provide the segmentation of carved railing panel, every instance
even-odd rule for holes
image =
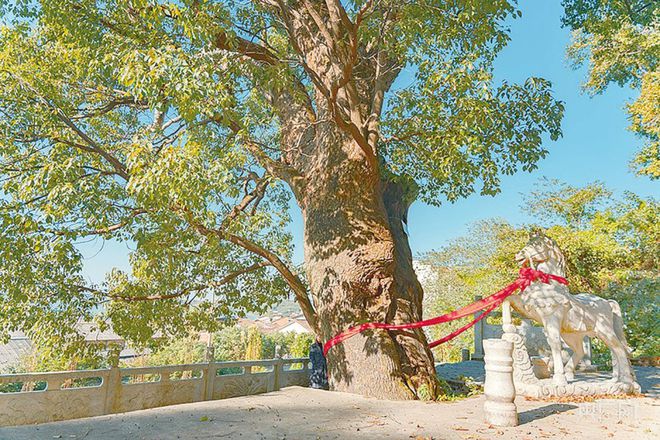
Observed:
[[[35,388],[31,384],[46,382],[45,389],[38,391],[24,391],[0,393],[0,426],[31,424],[88,417],[186,403],[265,393],[289,386],[309,386],[309,360],[305,358],[194,364],[133,368],[114,368],[106,370],[94,370],[0,375],[0,384],[22,384],[22,390]]]

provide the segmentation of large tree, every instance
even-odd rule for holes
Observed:
[[[0,42],[0,144],[2,183],[0,257],[0,321],[5,331],[16,327],[55,342],[70,336],[76,319],[93,317],[131,340],[146,340],[156,328],[169,332],[213,326],[219,316],[230,317],[265,308],[292,291],[314,331],[324,340],[363,321],[412,322],[421,318],[423,293],[415,274],[404,225],[411,202],[441,203],[477,192],[497,194],[500,174],[532,169],[545,154],[542,137],[558,138],[563,106],[552,98],[549,81],[532,77],[522,84],[493,83],[493,60],[508,41],[507,21],[520,14],[511,0],[381,0],[351,1],[329,0],[178,1],[132,0],[5,1]],[[415,398],[418,389],[431,396],[437,392],[433,358],[422,330],[399,332],[376,331],[352,338],[328,353],[332,388],[385,398]],[[100,285],[89,284],[81,275],[82,258],[76,242],[98,237],[129,243],[132,273],[113,270]],[[284,231],[289,193],[295,198],[304,219],[305,277],[290,266],[291,239]]]

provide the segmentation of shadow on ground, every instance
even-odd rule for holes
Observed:
[[[567,411],[578,408],[579,407],[574,405],[568,404],[551,404],[546,406],[525,411],[519,413],[519,423],[522,425],[528,423],[532,421],[541,419],[554,414],[558,414]]]

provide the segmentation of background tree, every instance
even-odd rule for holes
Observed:
[[[646,141],[645,147],[635,156],[632,164],[639,174],[655,179],[660,178],[660,75],[658,68],[660,57],[660,3],[652,0],[564,0],[565,14],[562,24],[574,30],[572,43],[567,53],[577,67],[586,63],[590,69],[584,88],[592,94],[602,93],[611,82],[621,86],[629,85],[640,92],[637,100],[627,106],[631,124],[630,129]]]
[[[255,327],[250,327],[247,332],[246,343],[246,347],[245,360],[256,360],[261,359],[262,349],[262,336],[260,331]]]
[[[660,335],[657,321],[659,298],[660,229],[659,225],[660,205],[652,198],[644,199],[629,193],[621,199],[613,199],[609,190],[598,182],[579,188],[544,178],[526,200],[525,208],[539,223],[515,226],[503,220],[491,219],[474,224],[467,235],[459,238],[437,251],[431,252],[424,256],[422,263],[431,268],[433,275],[423,284],[428,296],[426,306],[428,313],[441,314],[472,301],[474,294],[488,295],[507,284],[515,277],[518,268],[513,256],[527,243],[529,230],[541,227],[559,244],[567,259],[567,275],[571,293],[587,292],[617,300],[622,308],[627,339],[634,351],[633,356],[657,356],[660,351]],[[438,352],[443,361],[454,361],[460,357],[460,349],[472,346],[472,336],[466,336]],[[602,361],[608,360],[609,352],[603,344],[595,346]],[[444,325],[431,330],[438,336],[446,334],[452,328]]]
[[[468,234],[453,240],[447,245],[438,250],[427,253],[420,258],[420,263],[429,270],[429,275],[422,282],[425,293],[424,309],[427,316],[437,316],[459,308],[473,302],[476,295],[487,296],[507,285],[516,277],[517,269],[513,255],[524,245],[529,233],[523,228],[517,228],[501,219],[492,219],[479,222],[470,226]],[[437,360],[443,362],[456,362],[461,360],[461,348],[473,348],[473,331],[468,331],[456,338],[437,347],[434,351]],[[432,327],[428,330],[435,340],[466,324],[465,319]]]
[[[324,339],[363,321],[411,322],[422,318],[422,290],[412,267],[412,256],[404,229],[409,205],[416,200],[436,204],[478,192],[491,195],[499,191],[499,174],[533,169],[546,152],[543,137],[558,138],[563,107],[551,95],[549,81],[533,77],[521,84],[493,83],[493,60],[509,40],[506,21],[520,14],[513,1],[288,0],[220,1],[92,0],[2,1],[4,27],[0,30],[0,146],[2,182],[0,258],[1,309],[3,331],[19,327],[54,344],[66,341],[76,320],[93,318],[133,341],[145,341],[157,328],[169,335],[218,326],[217,320],[262,311],[292,291],[312,328]],[[328,358],[331,387],[384,398],[413,399],[421,386],[432,397],[437,390],[433,359],[422,330],[401,332],[378,331],[356,337],[333,349]],[[82,257],[75,243],[97,237],[131,244],[131,273],[113,270],[100,285],[92,285],[81,277]],[[305,280],[290,266],[291,238],[285,231],[289,194],[293,194],[304,218]],[[404,67],[411,67],[412,77],[395,84]]]
[[[245,329],[238,326],[231,326],[214,333],[212,337],[216,361],[254,360],[271,359],[275,357],[275,347],[280,346],[280,356],[285,356],[297,358],[307,356],[314,337],[308,333],[297,334],[292,332],[280,333],[263,333],[255,326]],[[139,365],[164,365],[198,363],[205,362],[206,344],[200,340],[198,334],[169,341],[165,344],[154,349],[153,353],[144,357],[145,363]],[[130,360],[128,364],[134,364]]]
[[[215,359],[221,361],[227,361],[245,359],[247,337],[246,339],[245,330],[238,326],[233,326],[222,329],[213,335],[213,339]]]
[[[160,347],[155,347],[154,351],[139,357],[135,360],[127,360],[126,364],[132,366],[153,366],[200,363],[205,362],[206,345],[199,340],[199,335],[194,334],[161,343]],[[235,344],[240,346],[240,338]],[[237,356],[234,360],[243,358]]]
[[[307,333],[302,333],[298,334],[293,332],[280,333],[275,333],[263,334],[262,343],[263,341],[261,356],[262,359],[270,359],[275,358],[276,352],[276,347],[279,347],[279,357],[289,357],[298,358],[307,356],[311,345],[314,341],[314,335]]]

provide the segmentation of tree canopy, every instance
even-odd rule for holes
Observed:
[[[573,41],[568,51],[568,55],[576,65],[588,64],[589,72],[585,87],[592,94],[601,93],[612,83],[622,86],[628,85],[641,92],[636,100],[627,106],[632,131],[646,141],[644,147],[635,157],[632,164],[639,174],[655,179],[660,178],[660,75],[658,68],[660,57],[660,6],[656,0],[564,0],[565,14],[562,24],[574,30]]]
[[[3,182],[0,203],[0,324],[4,333],[20,327],[41,340],[75,345],[73,324],[80,319],[94,319],[132,341],[146,342],[157,328],[173,334],[217,326],[218,320],[264,310],[293,291],[312,326],[316,325],[303,276],[290,264],[291,238],[285,231],[290,195],[305,194],[306,164],[319,155],[307,146],[315,128],[331,124],[359,145],[366,163],[381,170],[382,175],[409,186],[409,197],[437,204],[473,193],[496,194],[500,175],[531,169],[547,153],[543,139],[559,137],[563,105],[552,97],[549,81],[533,77],[521,84],[493,83],[493,60],[509,40],[507,21],[520,14],[514,2],[505,0],[419,1],[258,0],[246,2],[200,0],[0,1],[0,41],[0,173]],[[113,269],[99,285],[82,277],[83,258],[76,243],[97,239],[130,244],[131,273]],[[409,84],[392,85],[405,67],[415,72]]]

